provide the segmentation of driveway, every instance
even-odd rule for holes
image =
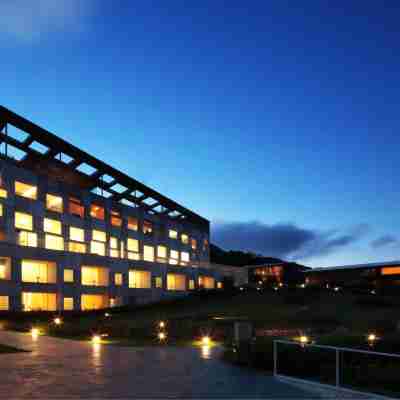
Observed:
[[[94,345],[90,343],[67,340],[43,336],[34,341],[30,335],[0,330],[0,343],[11,345],[32,351],[28,353],[0,354],[0,398],[148,398],[315,398],[314,394],[277,381],[272,377],[263,373],[231,365],[218,360],[222,349],[214,347],[208,352],[198,348],[158,347],[122,347],[110,345]]]

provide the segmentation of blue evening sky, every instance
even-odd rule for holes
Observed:
[[[399,77],[400,63],[399,7],[396,2],[340,1],[167,1],[37,0],[5,0],[0,7],[1,103],[211,220],[212,224],[212,241],[226,248],[237,247],[290,258],[307,252],[297,260],[313,267],[397,259],[399,250],[400,194],[396,184],[400,139]],[[300,232],[299,246],[288,244],[287,250],[260,243],[260,239],[279,241],[280,226],[285,232],[281,240],[292,240],[291,231]],[[239,243],[230,240],[226,231],[237,227],[241,230]],[[314,246],[323,248],[313,252]]]

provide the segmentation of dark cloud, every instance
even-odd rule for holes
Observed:
[[[398,239],[395,237],[391,235],[384,235],[376,239],[371,242],[371,247],[375,248],[379,248],[385,246],[399,243]]]
[[[359,225],[354,227],[349,231],[344,233],[336,231],[323,232],[321,231],[303,228],[291,223],[285,223],[273,225],[267,225],[256,221],[254,222],[239,222],[217,223],[212,226],[212,239],[215,244],[226,249],[237,249],[247,251],[251,251],[265,255],[289,259],[304,259],[319,255],[326,255],[351,244],[363,236],[368,230],[368,226],[364,225]]]

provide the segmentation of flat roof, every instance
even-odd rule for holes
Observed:
[[[12,149],[17,149],[22,155],[18,160],[2,153],[1,157],[11,160],[18,166],[32,170],[38,173],[45,171],[52,177],[78,186],[98,194],[102,192],[102,196],[115,202],[136,207],[141,207],[150,214],[166,216],[173,220],[188,221],[209,230],[209,221],[142,183],[98,159],[10,110],[0,105],[0,144],[4,142]],[[8,124],[27,134],[26,138],[20,140],[8,133]]]
[[[367,269],[380,267],[391,266],[395,266],[399,265],[400,267],[400,261],[390,261],[388,262],[367,263],[363,264],[346,265],[340,266],[324,267],[312,268],[311,270],[307,270],[306,273],[319,272],[327,271],[340,270],[362,269]]]

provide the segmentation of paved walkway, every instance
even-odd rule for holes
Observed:
[[[28,353],[0,354],[0,398],[135,398],[278,398],[283,399],[316,398],[313,393],[276,381],[273,377],[254,371],[224,363],[217,358],[221,350],[213,347],[208,353],[198,348],[148,347],[139,348],[104,345],[96,346],[88,343],[41,336],[35,342],[30,335],[0,330],[0,343],[7,344],[32,351]]]

